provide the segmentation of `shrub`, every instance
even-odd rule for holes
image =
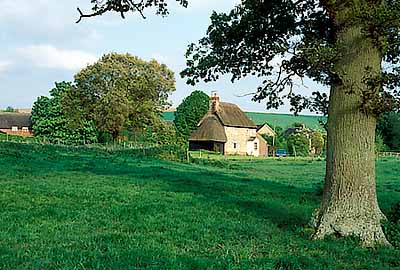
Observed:
[[[287,142],[288,150],[291,155],[304,156],[309,156],[310,148],[310,141],[306,134],[304,133],[294,133],[296,134],[292,134],[287,138]]]
[[[394,205],[387,216],[388,220],[385,224],[384,229],[385,227],[385,233],[390,243],[396,248],[400,249],[400,202],[398,202],[398,203]]]

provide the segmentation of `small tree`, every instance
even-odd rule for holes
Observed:
[[[187,97],[183,101],[177,108],[174,121],[177,131],[186,138],[190,136],[190,135],[196,128],[199,122],[209,109],[209,96],[201,91],[194,91]]]
[[[290,135],[289,135],[287,139],[287,144],[288,150],[290,155],[304,156],[309,156],[310,150],[310,140],[307,135],[308,134],[302,133],[295,133]]]
[[[315,154],[317,155],[321,154],[324,150],[325,143],[324,134],[318,131],[315,131],[310,134],[311,143],[311,147],[315,150]]]
[[[72,89],[71,83],[66,82],[55,83],[55,88],[50,91],[50,97],[39,97],[33,106],[31,120],[32,118],[32,128],[35,136],[45,138],[49,141],[55,143],[80,144],[93,143],[97,141],[97,132],[93,123],[89,121],[84,121],[81,127],[74,127],[70,119],[64,113],[61,106],[61,100],[63,96]]]

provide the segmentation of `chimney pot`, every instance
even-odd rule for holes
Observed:
[[[218,94],[218,91],[213,91],[211,92],[210,103],[210,109],[212,113],[214,113],[218,110],[220,102],[220,98]]]

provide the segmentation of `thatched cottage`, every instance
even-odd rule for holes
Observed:
[[[32,136],[33,136],[31,129],[31,114],[27,113],[12,113],[6,112],[8,113],[0,113],[0,132],[12,135],[27,136],[27,137]]]
[[[236,155],[265,156],[268,154],[268,146],[266,141],[257,132],[257,127],[244,113],[237,105],[224,102],[220,102],[220,98],[216,92],[213,92],[210,99],[210,109],[198,124],[198,128],[191,135],[189,139],[189,146],[190,150],[197,150],[202,149],[219,152],[226,155]]]

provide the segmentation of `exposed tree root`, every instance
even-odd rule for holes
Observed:
[[[340,237],[347,237],[351,236],[359,239],[362,246],[365,247],[392,246],[387,240],[382,229],[381,222],[384,216],[380,210],[368,215],[361,215],[360,213],[354,214],[347,212],[327,211],[321,215],[318,214],[312,221],[315,231],[312,239],[322,239],[328,235],[332,235]]]

